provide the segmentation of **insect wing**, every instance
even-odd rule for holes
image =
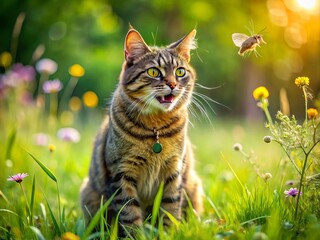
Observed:
[[[237,47],[241,47],[242,43],[250,37],[246,35],[241,33],[235,33],[233,34],[232,35],[232,39],[234,43]]]

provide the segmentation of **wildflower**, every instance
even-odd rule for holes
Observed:
[[[80,240],[80,237],[70,232],[68,232],[64,233],[61,237],[61,240]]]
[[[84,68],[80,65],[79,64],[76,64],[72,65],[69,69],[69,74],[73,77],[79,78],[83,76],[85,72]]]
[[[0,66],[3,66],[5,68],[9,67],[12,61],[12,55],[8,52],[4,51],[6,52],[2,52],[0,55]]]
[[[295,181],[293,180],[287,180],[285,183],[285,185],[289,186],[293,186],[295,183]]]
[[[267,89],[263,86],[261,86],[257,88],[253,91],[253,96],[255,100],[259,100],[264,99],[269,97],[269,93]]]
[[[263,173],[262,176],[262,178],[266,181],[272,178],[273,177],[271,173],[267,172],[268,173]]]
[[[23,66],[23,65],[19,63],[12,65],[12,72],[16,73],[18,78],[22,80],[22,81],[29,82],[35,79],[36,72],[32,66]]]
[[[240,143],[236,143],[233,145],[233,149],[236,151],[242,151],[242,145]]]
[[[7,181],[14,181],[18,183],[21,183],[25,177],[30,176],[26,173],[19,173],[17,174],[12,176],[8,178],[7,177]]]
[[[50,144],[49,143],[48,148],[51,153],[55,151],[56,147],[54,144]]]
[[[307,111],[307,114],[309,119],[313,119],[317,118],[318,114],[319,114],[317,109],[313,108],[309,108]]]
[[[34,136],[35,142],[36,145],[41,146],[47,146],[49,141],[49,135],[48,135],[44,133],[39,133]]]
[[[82,99],[83,98],[84,105],[90,108],[96,107],[98,104],[98,96],[92,91],[88,91],[83,95]]]
[[[81,99],[79,97],[73,96],[69,101],[69,107],[72,111],[77,112],[79,112],[81,109]]]
[[[46,58],[39,60],[36,64],[36,68],[39,73],[44,73],[50,75],[56,72],[58,67],[57,63],[54,61],[48,58]]]
[[[286,196],[286,197],[293,196],[291,197],[295,197],[297,196],[299,192],[297,188],[290,188],[289,190],[285,190],[284,193]],[[302,195],[302,192],[300,192],[300,195]]]
[[[60,91],[62,89],[63,85],[60,80],[56,79],[54,80],[49,80],[44,82],[42,87],[45,94],[46,93],[56,93]]]
[[[295,79],[295,83],[298,87],[302,87],[310,85],[309,84],[309,78],[307,77],[298,77]]]
[[[58,130],[57,135],[59,139],[69,142],[79,142],[80,140],[80,135],[78,131],[76,129],[72,128],[62,128]]]
[[[9,87],[14,88],[20,85],[21,80],[18,74],[12,71],[7,72],[6,74],[2,75],[2,82],[4,87]]]

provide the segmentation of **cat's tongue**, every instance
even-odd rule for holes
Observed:
[[[159,102],[162,103],[172,103],[174,99],[174,96],[171,94],[168,95],[160,97],[158,97]]]

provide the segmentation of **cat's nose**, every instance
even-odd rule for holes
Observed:
[[[176,82],[167,82],[167,85],[172,89],[174,89],[176,86]]]

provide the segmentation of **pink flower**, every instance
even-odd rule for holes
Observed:
[[[34,137],[35,143],[36,145],[41,146],[47,146],[49,143],[50,138],[48,134],[42,133],[37,133]]]
[[[30,176],[26,173],[19,173],[17,174],[12,176],[7,179],[7,181],[14,181],[18,183],[21,183],[25,177]]]
[[[12,72],[16,73],[21,80],[27,82],[33,81],[35,78],[36,73],[33,67],[31,66],[23,66],[22,64],[18,63],[12,66]]]
[[[59,139],[69,142],[79,142],[80,140],[80,135],[78,131],[76,129],[72,128],[62,128],[58,130],[57,135]]]
[[[286,196],[287,197],[292,196],[290,197],[295,197],[299,194],[299,190],[296,188],[290,188],[289,190],[285,190],[284,193]],[[300,195],[302,195],[302,192],[300,192]]]
[[[45,94],[46,93],[56,93],[60,91],[62,89],[63,85],[60,80],[56,79],[54,80],[49,80],[44,82],[42,87]]]
[[[39,73],[45,73],[50,75],[56,72],[58,67],[57,63],[51,59],[45,58],[40,60],[36,63],[36,68]]]

